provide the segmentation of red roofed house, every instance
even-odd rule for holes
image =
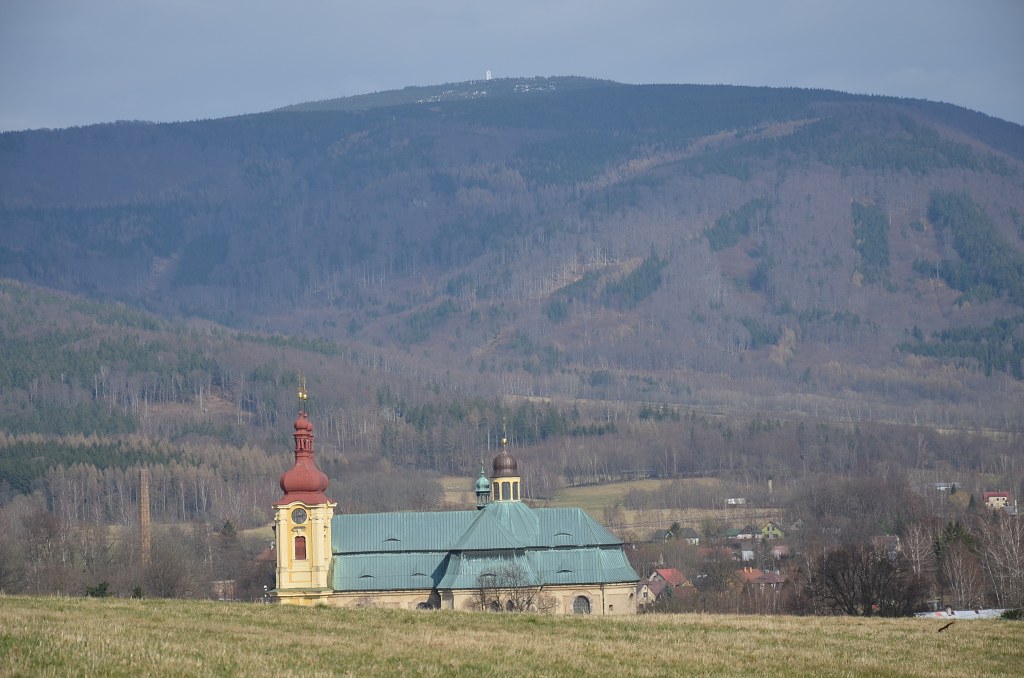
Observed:
[[[637,587],[637,593],[636,598],[639,605],[652,605],[657,600],[664,597],[675,595],[677,590],[692,587],[691,582],[677,568],[660,568],[653,572],[646,582],[640,582]]]
[[[751,567],[745,567],[737,572],[737,575],[744,585],[758,586],[762,589],[767,588],[776,589],[780,588],[786,581],[785,577],[772,572],[765,572],[757,568]]]
[[[763,571],[754,567],[745,567],[737,571],[737,575],[743,584],[749,584],[756,583],[758,578],[764,575]]]
[[[995,491],[991,492],[983,492],[983,500],[986,507],[990,509],[1000,509],[1004,508],[1010,504],[1010,493],[1007,491]]]
[[[677,568],[663,568],[656,569],[650,577],[651,582],[660,580],[673,587],[681,587],[690,585],[689,581]]]

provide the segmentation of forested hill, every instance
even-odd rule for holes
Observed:
[[[0,275],[178,318],[204,318],[252,335],[277,332],[362,356],[373,355],[423,384],[468,395],[546,397],[564,414],[577,402],[648,403],[718,412],[801,414],[851,421],[877,420],[1019,429],[1024,395],[1024,128],[949,105],[815,90],[673,85],[631,86],[580,78],[531,78],[464,83],[332,100],[234,118],[174,124],[124,123],[0,134]],[[39,378],[40,402],[59,402],[59,373]],[[248,377],[268,359],[236,368]],[[161,352],[180,362],[180,346]]]
[[[556,92],[561,93],[583,89],[617,87],[624,86],[612,81],[577,77],[522,79],[516,78],[481,81],[473,81],[430,86],[411,86],[400,89],[304,103],[283,107],[276,111],[358,111],[391,106],[483,99],[493,100],[528,95],[542,95]]]

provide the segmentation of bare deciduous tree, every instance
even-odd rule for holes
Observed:
[[[942,561],[942,572],[952,604],[959,609],[964,609],[981,605],[983,601],[982,586],[982,578],[977,556],[964,543],[956,542],[945,549]]]
[[[808,594],[820,611],[865,616],[903,616],[909,614],[920,605],[927,589],[922,579],[914,574],[908,560],[899,555],[892,556],[884,551],[862,544],[843,547],[824,555],[814,563],[805,586]]]
[[[545,593],[542,585],[536,582],[525,567],[517,563],[511,563],[492,573],[484,573],[477,578],[476,607],[481,610],[512,612],[536,612],[547,613],[553,611],[557,605],[557,601],[551,596]]]
[[[927,577],[932,575],[935,567],[934,536],[927,526],[920,523],[913,523],[906,527],[902,540],[903,551],[915,575]]]
[[[1024,521],[994,511],[991,516],[977,522],[975,532],[979,542],[981,563],[984,572],[988,579],[998,607],[1008,608],[1024,606]]]

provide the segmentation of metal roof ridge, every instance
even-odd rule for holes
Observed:
[[[495,532],[508,543],[496,548],[524,548],[528,545],[523,543],[513,534],[509,533],[500,522],[491,515],[491,507],[497,504],[492,504],[479,512],[479,514],[461,536],[451,550],[456,551],[491,550],[497,546],[484,541],[485,546],[473,548],[471,542],[479,538],[478,533],[482,532],[485,537],[493,537]]]

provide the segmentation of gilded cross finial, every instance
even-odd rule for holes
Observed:
[[[300,374],[298,378],[298,389],[297,389],[299,405],[299,410],[304,411],[305,402],[308,398],[307,387],[306,389],[307,384],[305,376]]]
[[[507,446],[507,421],[504,416],[502,422],[503,432],[503,436],[501,440],[501,444],[503,448]]]

